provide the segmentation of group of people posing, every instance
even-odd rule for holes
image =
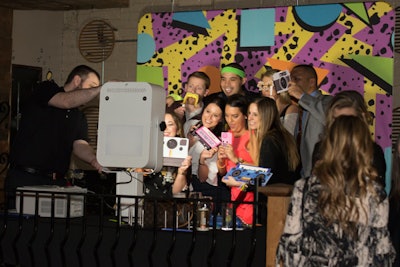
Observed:
[[[194,190],[224,201],[229,198],[234,201],[254,201],[254,188],[225,174],[239,163],[269,168],[273,174],[268,184],[280,183],[295,185],[284,230],[277,251],[277,265],[296,266],[391,266],[396,256],[392,241],[398,239],[393,230],[391,238],[388,226],[389,204],[385,189],[386,164],[382,148],[373,141],[369,127],[373,123],[362,94],[352,90],[342,91],[333,96],[323,94],[318,88],[316,69],[309,65],[297,65],[291,71],[287,91],[277,94],[272,77],[278,70],[271,69],[262,74],[258,92],[250,92],[245,89],[246,77],[244,69],[236,63],[231,63],[221,69],[221,92],[208,95],[209,80],[205,73],[199,72],[192,73],[188,78],[185,91],[198,95],[198,99],[187,100],[184,105],[172,105],[166,113],[176,117],[183,125],[184,135],[190,142],[189,156],[192,161],[191,172],[187,177]],[[223,144],[213,149],[206,149],[192,132],[200,125],[206,127],[219,137],[224,130],[233,134],[233,144]],[[254,221],[252,205],[240,204],[235,212],[242,225],[251,225]],[[264,224],[266,213],[265,197],[261,193],[258,197],[259,204],[256,220]]]
[[[178,121],[177,128],[182,124],[184,129],[183,136],[189,139],[189,156],[192,162],[188,180],[194,191],[224,201],[254,201],[253,189],[246,184],[226,175],[228,171],[239,163],[267,168],[271,168],[272,176],[268,183],[278,183],[293,184],[300,176],[300,157],[294,134],[298,116],[294,111],[298,111],[297,105],[290,102],[282,102],[278,107],[276,99],[280,99],[280,95],[274,94],[264,97],[264,91],[270,92],[269,88],[272,83],[272,73],[262,78],[266,86],[260,86],[260,92],[250,92],[245,89],[246,77],[244,69],[238,63],[231,63],[221,69],[221,92],[209,95],[210,78],[203,72],[195,72],[190,74],[184,88],[186,93],[194,94],[197,96],[187,98],[184,104],[180,103],[170,105],[165,116],[177,117],[174,121]],[[227,131],[233,135],[231,144],[227,143],[207,150],[193,132],[200,126],[207,127],[216,137],[221,137],[221,133]],[[236,215],[243,225],[251,225],[253,221],[253,209],[251,205],[239,205],[236,211]],[[265,223],[265,210],[261,205],[259,215],[259,221]],[[305,65],[305,69],[314,69]]]
[[[361,93],[350,90],[342,91],[333,96],[324,94],[319,90],[317,73],[311,65],[297,65],[291,71],[287,91],[277,94],[271,76],[279,70],[268,69],[261,77],[258,92],[247,91],[245,87],[247,80],[245,70],[238,63],[230,63],[221,68],[220,92],[209,95],[210,79],[204,72],[197,71],[190,74],[184,86],[184,92],[189,95],[183,102],[168,95],[166,108],[164,136],[189,138],[189,155],[179,167],[166,166],[158,173],[146,174],[144,180],[146,194],[152,196],[164,196],[171,197],[185,190],[191,190],[221,201],[253,201],[256,196],[259,201],[258,214],[253,214],[253,204],[238,204],[236,211],[237,219],[241,224],[249,227],[255,223],[254,218],[260,223],[266,223],[266,205],[262,195],[255,196],[253,187],[225,174],[239,163],[271,169],[272,176],[267,184],[279,183],[295,185],[284,230],[277,251],[277,263],[282,261],[287,266],[390,266],[396,256],[391,240],[398,244],[398,232],[395,226],[391,237],[388,228],[389,203],[384,189],[386,166],[382,150],[372,139],[369,128],[371,117]],[[101,173],[102,167],[97,161],[95,153],[87,141],[87,124],[79,107],[96,97],[100,93],[99,74],[88,66],[80,65],[72,71],[63,87],[50,82],[43,82],[24,109],[20,128],[10,152],[10,166],[5,183],[7,200],[11,203],[15,197],[15,190],[18,186],[48,184],[66,185],[64,176],[69,167],[71,153],[90,164]],[[233,143],[207,149],[193,132],[200,126],[206,127],[219,138],[222,132],[231,132]],[[400,195],[400,184],[392,187],[391,199],[397,203]],[[398,223],[399,205],[391,205],[391,220]]]

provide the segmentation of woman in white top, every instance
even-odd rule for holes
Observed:
[[[192,182],[193,190],[201,193],[206,196],[216,197],[221,194],[218,191],[218,179],[217,156],[217,148],[208,149],[193,132],[198,128],[202,126],[207,128],[218,138],[220,138],[221,133],[224,129],[225,125],[224,116],[225,104],[225,100],[219,97],[215,97],[206,104],[199,118],[193,118],[190,120],[196,120],[194,125],[190,128],[190,131],[187,136],[189,140],[189,153],[192,157]]]

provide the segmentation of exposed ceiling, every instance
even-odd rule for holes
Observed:
[[[68,10],[91,9],[117,8],[129,7],[129,0],[0,0],[0,7],[21,10]]]

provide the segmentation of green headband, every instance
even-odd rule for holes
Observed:
[[[246,77],[245,72],[239,69],[232,67],[228,66],[223,68],[222,67],[221,74],[228,73],[233,73],[237,75],[242,78],[245,78]]]

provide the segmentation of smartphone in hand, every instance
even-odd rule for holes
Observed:
[[[228,144],[232,145],[233,137],[231,132],[222,132],[221,135],[221,140],[223,145]]]

